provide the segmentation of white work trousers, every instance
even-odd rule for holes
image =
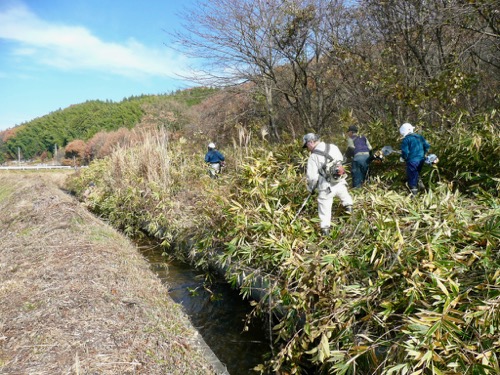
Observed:
[[[329,228],[331,225],[332,208],[333,200],[336,196],[340,199],[343,206],[352,206],[353,200],[347,189],[347,184],[344,180],[336,184],[325,190],[319,191],[317,200],[318,204],[318,214],[320,221],[320,228]]]

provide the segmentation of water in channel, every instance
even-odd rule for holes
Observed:
[[[210,285],[211,293],[204,289],[203,274],[187,264],[166,258],[160,246],[150,241],[140,241],[137,245],[155,273],[169,288],[169,294],[176,303],[182,304],[186,313],[207,344],[218,358],[227,368],[228,372],[232,375],[256,375],[252,368],[263,362],[263,356],[271,350],[265,322],[254,322],[248,331],[243,331],[246,314],[250,312],[251,308],[248,302],[242,299],[237,290],[232,289],[228,284],[222,281]]]

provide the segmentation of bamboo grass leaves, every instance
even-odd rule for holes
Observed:
[[[299,157],[285,147],[278,148],[264,157],[250,157],[241,166],[242,177],[236,180],[232,195],[225,200],[226,225],[222,230],[230,239],[223,260],[237,260],[258,269],[256,274],[245,273],[245,284],[247,292],[254,276],[270,275],[266,297],[256,307],[255,313],[264,312],[270,307],[286,312],[275,325],[273,331],[278,352],[269,363],[270,368],[298,373],[307,368],[334,374],[428,374],[469,373],[473,368],[477,373],[494,374],[500,370],[498,359],[500,338],[498,304],[500,299],[499,268],[499,201],[492,198],[478,204],[473,198],[451,190],[447,184],[437,183],[420,199],[413,199],[375,183],[356,193],[356,210],[351,218],[337,217],[330,238],[318,238],[315,207],[312,203],[294,224],[290,224],[304,197],[304,185],[300,174]],[[238,268],[232,268],[232,277],[238,277]]]
[[[500,374],[500,205],[494,182],[482,175],[484,184],[468,192],[457,189],[452,181],[434,180],[433,171],[455,178],[455,173],[448,173],[458,161],[445,161],[427,174],[428,190],[414,199],[398,185],[388,185],[384,175],[354,192],[354,213],[350,216],[334,215],[331,235],[324,237],[318,236],[317,208],[312,198],[299,216],[294,220],[307,195],[304,178],[305,155],[293,143],[248,149],[248,157],[227,154],[236,167],[214,182],[188,158],[178,157],[169,160],[166,156],[183,152],[182,146],[171,144],[162,159],[170,172],[154,178],[157,168],[143,168],[132,156],[120,158],[119,153],[114,157],[111,171],[104,171],[106,163],[97,163],[82,174],[83,186],[94,180],[97,186],[92,204],[119,224],[132,225],[132,218],[149,221],[152,232],[161,227],[169,229],[162,235],[163,241],[191,244],[189,250],[197,265],[204,267],[216,260],[226,271],[226,279],[240,286],[242,296],[247,298],[261,293],[252,315],[272,316],[273,356],[259,369],[294,374],[320,373],[339,374]],[[486,139],[475,143],[476,151],[497,141]],[[442,148],[451,154],[458,151]]]

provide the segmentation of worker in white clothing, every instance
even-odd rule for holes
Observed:
[[[308,133],[303,138],[303,148],[307,148],[310,153],[307,165],[307,190],[311,193],[318,189],[318,213],[320,221],[320,227],[323,235],[330,235],[333,198],[338,197],[347,213],[352,213],[353,200],[348,190],[345,171],[342,165],[343,156],[338,147],[333,144],[328,144],[321,142],[318,136],[313,133]]]

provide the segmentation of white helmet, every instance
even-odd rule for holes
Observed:
[[[404,137],[409,134],[412,133],[413,133],[414,127],[409,123],[403,123],[399,129],[399,131],[402,137]]]
[[[215,147],[215,144],[212,142],[208,144],[208,148],[211,149],[215,149],[216,145]]]

